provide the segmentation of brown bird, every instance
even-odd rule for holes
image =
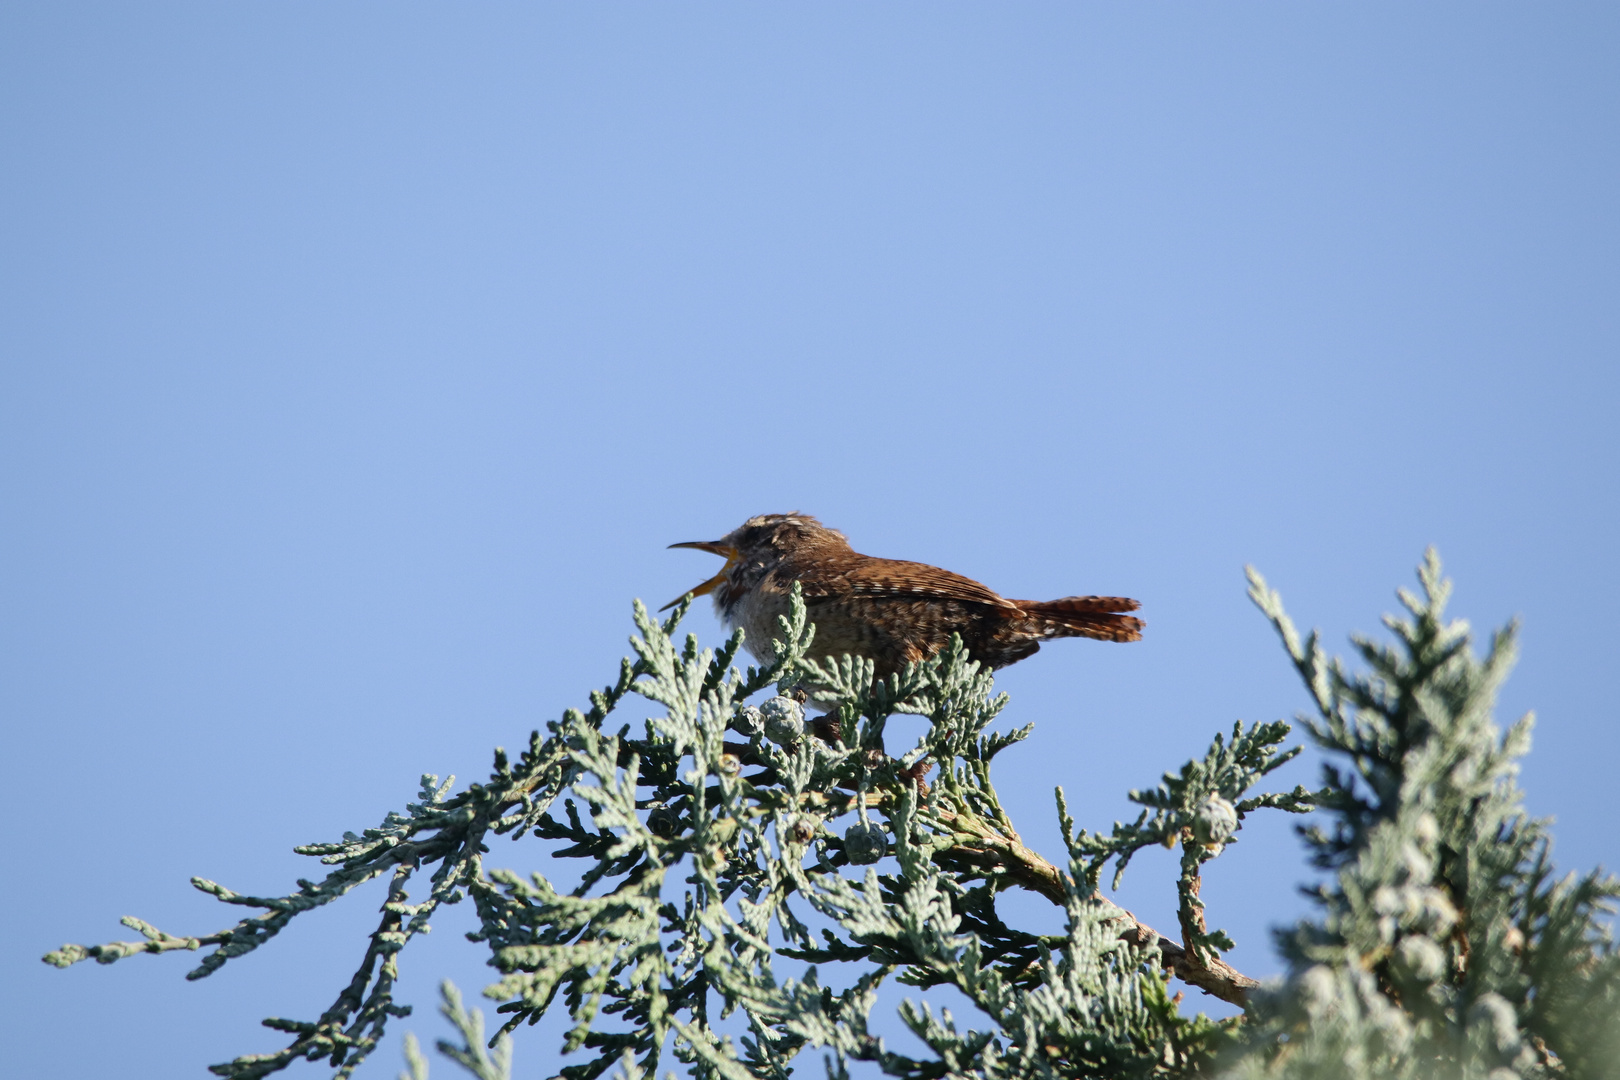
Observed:
[[[1143,621],[1123,613],[1140,607],[1134,599],[1088,596],[1037,602],[1007,599],[972,579],[927,564],[870,557],[854,552],[843,534],[806,515],[796,513],[755,516],[720,540],[677,543],[673,548],[694,548],[723,556],[727,562],[719,573],[690,591],[695,596],[713,593],[718,614],[729,627],[743,627],[746,647],[760,660],[770,662],[772,642],[780,632],[777,617],[788,612],[791,586],[800,583],[808,617],[817,627],[811,652],[813,659],[850,654],[872,658],[879,678],[901,671],[907,664],[931,657],[947,646],[953,632],[960,635],[972,658],[998,669],[1034,654],[1047,639],[1074,636],[1121,642],[1140,640]]]

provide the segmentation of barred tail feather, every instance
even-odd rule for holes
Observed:
[[[1131,598],[1086,596],[1082,597],[1068,597],[1046,602],[1019,602],[1018,606],[1026,613],[1049,623],[1051,636],[1082,636],[1099,640],[1126,642],[1140,640],[1144,626],[1143,620],[1122,613],[1137,610],[1140,604]]]

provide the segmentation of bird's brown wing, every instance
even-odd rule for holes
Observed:
[[[906,561],[857,557],[827,574],[816,576],[816,580],[801,578],[806,598],[845,594],[874,599],[955,600],[1005,609],[1010,613],[1017,612],[1017,605],[975,580],[930,565]]]
[[[1141,637],[1142,623],[1124,612],[1137,608],[1135,600],[1113,597],[1068,597],[1044,603],[1010,600],[970,578],[922,563],[868,558],[852,553],[818,559],[813,571],[795,575],[818,628],[817,644],[830,652],[861,652],[875,657],[880,677],[937,653],[954,633],[959,633],[971,656],[998,669],[1034,653],[1043,641],[1057,637],[1082,636],[1111,641],[1133,641]]]

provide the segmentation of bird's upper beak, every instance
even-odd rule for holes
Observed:
[[[699,541],[671,544],[670,548],[690,548],[709,552],[724,557],[727,561],[718,574],[689,591],[693,597],[709,594],[724,581],[729,571],[739,559],[739,554],[735,548],[721,541]],[[661,611],[672,607],[683,599],[684,595],[661,607]]]

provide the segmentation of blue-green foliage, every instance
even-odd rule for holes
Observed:
[[[1432,550],[1419,571],[1422,594],[1399,593],[1408,617],[1385,619],[1395,643],[1353,639],[1367,671],[1357,674],[1324,655],[1314,632],[1302,643],[1275,593],[1251,571],[1252,597],[1273,622],[1311,693],[1317,713],[1300,718],[1318,744],[1331,754],[1320,799],[1328,823],[1304,831],[1314,864],[1331,875],[1314,893],[1321,915],[1278,935],[1291,970],[1288,982],[1260,996],[1247,1027],[1248,1056],[1234,1069],[1236,1075],[1321,1078],[1608,1077],[1620,1075],[1620,959],[1600,915],[1620,884],[1596,873],[1554,881],[1547,824],[1524,815],[1516,761],[1528,751],[1533,718],[1528,715],[1501,733],[1491,718],[1497,692],[1514,661],[1514,626],[1495,633],[1483,658],[1473,655],[1468,626],[1442,618],[1450,590]]]
[[[784,1080],[810,1050],[838,1077],[854,1068],[908,1078],[1291,1076],[1605,1076],[1615,1060],[1616,959],[1598,915],[1615,885],[1597,876],[1553,882],[1545,826],[1523,817],[1511,769],[1528,744],[1528,720],[1499,739],[1489,709],[1511,659],[1511,629],[1477,661],[1461,626],[1439,623],[1445,589],[1431,560],[1392,647],[1357,641],[1370,673],[1355,677],[1298,636],[1258,576],[1252,595],[1277,625],[1319,708],[1305,723],[1317,742],[1350,764],[1328,767],[1321,792],[1250,793],[1299,751],[1282,749],[1287,724],[1240,724],[1154,788],[1129,793],[1142,813],[1105,834],[1077,830],[1057,792],[1067,858],[1058,866],[1025,846],[990,782],[994,759],[1032,731],[987,732],[1008,702],[960,645],[881,682],[864,659],[806,660],[814,632],[797,594],[768,666],[737,671],[740,631],[715,653],[673,636],[685,605],[662,624],[636,605],[634,651],[613,683],[533,736],[515,763],[498,750],[491,779],[459,793],[427,776],[418,800],[365,833],[299,849],[333,868],[286,897],[245,897],[199,880],[220,901],[264,910],[210,936],[178,938],[131,919],[144,941],[59,949],[52,964],[212,946],[193,978],[264,944],[294,917],[387,874],[390,897],[354,977],[317,1021],[265,1021],[293,1037],[282,1049],[211,1067],[221,1077],[260,1078],[301,1058],[325,1060],[345,1077],[379,1044],[388,1018],[409,1012],[392,999],[400,953],[441,904],[472,898],[498,980],[486,989],[505,1021],[485,1050],[483,1018],[446,985],[444,1012],[462,1038],[438,1048],[479,1080],[511,1080],[511,1030],[559,1010],[569,1015],[562,1078],[649,1077],[672,1056],[693,1077]],[[1220,959],[1231,939],[1206,925],[1201,873],[1259,809],[1305,812],[1320,803],[1327,821],[1305,831],[1315,864],[1334,876],[1318,893],[1322,916],[1282,935],[1290,980],[1264,990]],[[1108,862],[1116,884],[1134,854],[1147,845],[1181,846],[1177,936],[1167,939],[1098,895]],[[901,1054],[871,1031],[878,991],[890,979],[920,990],[949,985],[989,1021],[976,1030],[908,999],[899,1014],[927,1053]],[[555,878],[485,867],[491,840],[530,837],[579,869]],[[1035,891],[1064,912],[1064,933],[1036,935],[1005,923],[996,898],[1009,887]],[[1173,978],[1246,1006],[1246,1017],[1218,1023],[1180,1013]],[[927,733],[898,755],[884,745],[885,724],[897,712],[927,717]],[[638,729],[607,721],[635,696],[655,706]],[[428,1064],[410,1039],[407,1080],[427,1080]],[[411,904],[405,886],[426,874],[426,897]],[[747,704],[774,683],[778,696]]]

